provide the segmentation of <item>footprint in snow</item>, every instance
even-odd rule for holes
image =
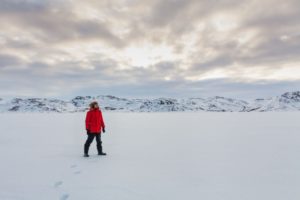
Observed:
[[[76,164],[74,164],[69,167],[71,168],[75,170],[77,169],[75,168],[78,168]],[[81,170],[76,170],[78,171],[73,171],[73,174],[80,174],[81,172]]]
[[[60,198],[60,200],[67,200],[69,198],[69,194],[63,194]]]
[[[63,181],[57,181],[56,183],[55,181],[54,187],[56,188],[60,187],[63,183]]]
[[[82,172],[80,171],[75,171],[74,174],[80,174]]]
[[[77,166],[78,165],[74,164],[69,167],[71,168],[76,168]]]

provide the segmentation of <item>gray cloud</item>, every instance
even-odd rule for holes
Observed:
[[[199,63],[195,63],[190,69],[190,70],[195,71],[199,70],[203,72],[206,72],[212,69],[212,68],[216,68],[223,67],[223,68],[231,64],[232,64],[233,60],[231,56],[226,54],[222,54],[224,55],[219,55],[215,58],[212,59],[205,62]]]
[[[165,1],[157,1],[157,2],[153,7],[147,21],[145,22],[147,22],[155,27],[161,27],[166,26],[175,21],[180,16],[184,14],[186,8],[190,5],[191,1],[168,0],[167,0]]]
[[[0,69],[6,68],[8,67],[12,67],[18,65],[20,65],[22,62],[22,60],[16,56],[11,55],[7,54],[0,54]]]
[[[263,70],[268,73],[291,64],[300,64],[300,3],[296,0],[267,0],[262,2],[253,0],[245,2],[234,0],[199,1],[193,0],[139,1],[135,0],[121,1],[98,1],[94,0],[80,1],[68,1],[56,0],[52,1],[24,0],[1,0],[0,5],[0,25],[3,29],[0,33],[0,80],[1,95],[5,96],[14,94],[34,95],[41,94],[62,96],[66,94],[72,95],[77,93],[102,92],[125,96],[129,95],[136,96],[161,96],[215,94],[222,94],[232,96],[248,96],[265,93],[275,93],[276,89],[281,90],[297,89],[300,85],[298,80],[263,80],[252,77],[251,81],[246,80],[242,83],[237,74],[231,78],[234,65],[240,72],[249,68],[255,68]],[[126,49],[131,46],[145,48],[154,54],[150,59],[158,59],[145,66],[135,67],[128,60],[135,59],[134,55],[128,59]],[[217,68],[229,73],[228,78],[197,81],[186,79],[191,76],[200,77],[208,74]],[[162,53],[157,55],[155,46],[166,45],[174,56],[168,57]],[[6,89],[9,84],[13,91]],[[230,22],[234,24],[231,28]]]
[[[98,20],[87,20],[78,18],[70,9],[68,3],[61,1],[6,1],[6,0],[1,3],[0,15],[2,19],[0,22],[9,26],[17,27],[21,30],[30,32],[33,36],[38,38],[44,43],[56,43],[80,40],[86,40],[97,39],[115,46],[119,47],[123,45],[121,40],[110,31],[108,25]],[[8,18],[11,23],[6,23]]]

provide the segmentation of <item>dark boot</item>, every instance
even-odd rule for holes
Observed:
[[[98,155],[105,155],[107,154],[103,152],[102,147],[101,134],[97,134],[99,135],[96,135],[96,139],[97,145]]]
[[[106,153],[104,153],[102,149],[102,145],[97,144],[99,145],[97,145],[98,155],[106,155]]]
[[[85,144],[84,147],[84,157],[89,157],[88,153],[89,149],[89,145]]]

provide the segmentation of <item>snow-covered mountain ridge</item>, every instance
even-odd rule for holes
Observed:
[[[256,99],[252,101],[247,101],[223,97],[218,96],[206,98],[182,98],[178,99],[172,98],[142,99],[133,99],[121,98],[109,95],[87,96],[78,96],[70,100],[69,101],[51,98],[18,98],[6,99],[0,98],[0,112],[62,112],[60,113],[69,112],[83,112],[87,110],[90,102],[94,100],[98,101],[102,110],[107,111],[141,112],[162,112],[185,111],[219,112],[248,112],[287,111],[300,111],[300,91],[288,92],[276,97],[261,99]]]

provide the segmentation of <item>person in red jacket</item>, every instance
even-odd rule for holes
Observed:
[[[88,112],[86,113],[86,117],[85,122],[87,134],[88,136],[84,146],[84,157],[89,157],[89,155],[88,153],[90,145],[94,139],[95,137],[96,139],[97,145],[98,155],[105,155],[107,154],[102,151],[101,131],[105,132],[105,126],[101,111],[97,102],[98,101],[94,101],[89,104],[90,108]]]

